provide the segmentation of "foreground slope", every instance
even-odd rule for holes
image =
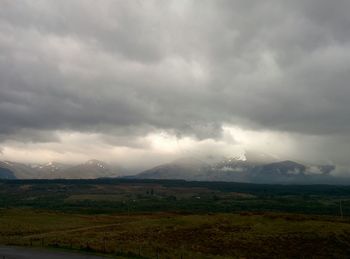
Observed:
[[[333,217],[307,216],[301,215],[270,213],[260,213],[183,215],[171,213],[116,215],[82,215],[25,210],[8,210],[1,210],[0,225],[0,244],[9,245],[62,248],[86,251],[92,251],[123,256],[127,258],[174,258],[295,258],[347,258],[350,253],[350,220]]]

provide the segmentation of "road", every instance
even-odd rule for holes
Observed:
[[[96,256],[92,255],[88,255],[76,253],[72,253],[56,251],[43,250],[30,248],[10,247],[0,247],[0,259],[49,259],[47,258],[54,259],[106,259],[106,257]]]

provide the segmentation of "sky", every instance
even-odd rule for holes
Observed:
[[[206,158],[214,156],[236,157],[248,152],[262,153],[280,160],[289,159],[299,161],[350,166],[350,15],[350,0],[295,0],[291,1],[269,0],[166,0],[127,0],[0,0],[0,160],[42,163],[50,161],[77,163],[92,158],[136,168],[144,168],[186,156]]]

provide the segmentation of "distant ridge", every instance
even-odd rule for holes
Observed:
[[[236,182],[259,183],[288,183],[286,184],[295,183],[327,183],[337,181],[337,178],[331,175],[331,171],[335,170],[335,166],[325,165],[305,165],[289,160],[284,161],[267,163],[259,162],[253,162],[236,158],[229,158],[210,165],[204,162],[201,163],[197,160],[193,160],[193,163],[183,163],[179,160],[158,166],[142,172],[134,177],[141,179],[178,179],[200,181],[221,181]]]
[[[160,165],[144,171],[138,174],[128,177],[135,179],[153,179],[176,180],[201,181],[218,181],[252,183],[283,184],[316,184],[341,183],[345,179],[336,177],[331,173],[335,170],[335,166],[329,165],[306,165],[288,160],[276,162],[265,162],[261,160],[257,162],[251,161],[240,157],[232,158],[225,158],[218,162],[211,162],[189,157],[185,157],[172,162]],[[0,162],[0,179],[85,179],[108,178],[125,177],[128,171],[120,167],[113,167],[106,163],[95,159],[91,159],[81,164],[75,165],[68,165],[60,163],[52,162],[44,164],[28,164],[6,161]]]
[[[0,160],[0,179],[92,179],[104,177],[116,177],[120,176],[124,173],[121,167],[112,167],[106,163],[98,160],[93,159],[81,164],[72,166],[61,163],[54,162],[50,162],[45,164],[27,164],[7,161],[1,162]]]

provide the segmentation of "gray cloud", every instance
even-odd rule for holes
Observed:
[[[20,1],[4,0],[0,10],[0,140],[5,141],[15,139],[20,142],[53,142],[58,141],[55,131],[71,131],[101,134],[103,139],[117,145],[147,148],[148,144],[138,139],[150,133],[164,130],[180,137],[191,136],[201,140],[209,138],[222,139],[222,126],[227,124],[257,131],[267,130],[301,135],[307,138],[317,136],[319,145],[326,142],[332,152],[331,159],[344,161],[344,154],[349,150],[337,141],[349,138],[350,120],[348,100],[350,96],[350,33],[349,2],[344,0],[328,1],[323,0],[291,1],[162,1],[88,1],[84,0],[56,1]],[[316,152],[322,158],[329,154]]]

